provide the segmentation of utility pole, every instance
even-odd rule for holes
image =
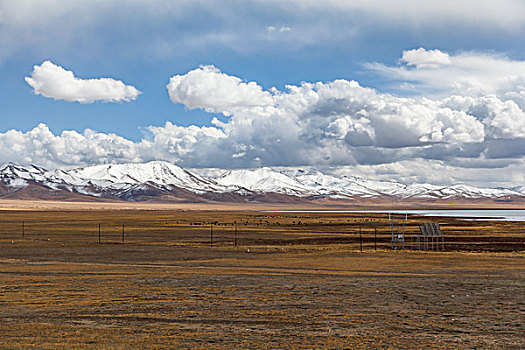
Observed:
[[[25,224],[23,220],[22,222],[22,238],[24,238],[25,232]]]
[[[124,224],[122,224],[122,235],[121,240],[123,244],[124,242]]]
[[[101,225],[99,222],[98,227],[98,243],[101,244]]]
[[[213,224],[210,224],[210,247],[213,247]]]

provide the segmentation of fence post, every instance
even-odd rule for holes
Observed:
[[[361,230],[361,226],[359,226],[359,230],[360,244],[360,249],[361,253],[363,251],[362,236]]]
[[[374,226],[374,250],[377,250],[377,226]]]
[[[234,241],[234,246],[237,247],[237,224],[235,221],[235,226]]]
[[[390,213],[389,216],[389,217],[391,225],[391,240],[392,250],[394,250],[394,230],[393,232],[394,225],[393,218],[390,217]]]
[[[123,244],[124,242],[124,224],[122,224],[122,235],[121,240]]]
[[[98,227],[98,243],[101,244],[101,225],[99,222]]]

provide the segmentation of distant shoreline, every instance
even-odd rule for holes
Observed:
[[[344,210],[352,211],[369,210],[492,210],[514,210],[525,209],[525,203],[488,203],[448,202],[426,203],[364,203],[352,204],[332,203],[324,204],[314,203],[310,204],[300,203],[295,204],[285,203],[262,203],[258,202],[244,203],[211,202],[207,203],[162,203],[150,202],[96,201],[85,202],[79,201],[57,201],[0,199],[0,210],[32,210],[36,211],[61,210],[181,210],[204,211],[248,211],[291,210],[295,211],[306,210],[317,210],[321,211]]]

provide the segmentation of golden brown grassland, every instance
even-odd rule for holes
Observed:
[[[123,210],[41,211],[0,211],[0,349],[201,348],[495,348],[518,349],[525,347],[525,224],[517,222],[478,222],[447,218],[436,219],[409,217],[407,232],[415,234],[421,221],[439,221],[445,233],[446,251],[391,251],[388,218],[386,214],[282,213],[227,211]],[[101,227],[101,245],[98,241],[98,223]],[[233,245],[236,225],[238,246]],[[362,237],[363,253],[360,249],[359,229]],[[214,247],[210,247],[211,229]],[[124,244],[122,240],[122,223],[124,227]]]

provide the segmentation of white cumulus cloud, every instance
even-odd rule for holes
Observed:
[[[33,89],[35,94],[50,98],[57,100],[63,100],[71,102],[90,103],[98,101],[109,102],[129,102],[136,99],[141,93],[138,89],[130,85],[125,85],[122,81],[109,78],[83,79],[76,77],[73,73],[49,61],[45,61],[40,65],[35,65],[31,77],[26,77],[25,80]]]
[[[43,123],[26,132],[15,130],[9,130],[4,133],[0,133],[0,162],[12,162],[24,164],[33,163],[48,167],[76,166],[80,165],[104,163],[117,161],[122,162],[126,161],[134,162],[141,161],[141,145],[114,134],[99,133],[87,128],[83,133],[66,129],[59,135],[55,135],[49,130],[48,126]]]
[[[418,68],[437,68],[437,67],[451,64],[450,58],[448,54],[436,49],[432,50],[427,50],[423,48],[417,48],[419,49],[407,50],[403,51],[401,60],[410,66],[415,66]]]
[[[163,158],[178,158],[181,165],[192,167],[242,167],[264,165],[342,165],[386,164],[415,158],[451,161],[456,158],[483,159],[477,165],[493,166],[492,158],[523,158],[524,151],[507,152],[508,147],[519,147],[523,133],[523,110],[516,102],[496,96],[467,96],[457,95],[435,100],[420,97],[402,98],[364,87],[355,81],[339,80],[287,86],[285,91],[264,91],[254,82],[255,93],[245,94],[246,84],[238,78],[229,76],[214,67],[202,67],[176,77],[175,91],[184,90],[186,94],[177,93],[173,102],[181,103],[190,108],[197,108],[231,117],[225,122],[213,121],[216,136],[198,129],[199,137],[195,137],[195,131],[169,124],[165,127],[149,129],[157,139],[169,140],[170,147],[161,147],[165,152]],[[225,89],[222,81],[235,82]],[[519,81],[512,81],[509,86],[521,86]],[[191,84],[184,83],[190,78]]]
[[[240,78],[223,73],[218,69],[211,65],[206,65],[182,75],[176,75],[171,78],[167,87],[171,101],[175,103],[181,103],[190,109],[201,108],[209,112],[220,112],[229,113],[233,109],[243,107],[264,106],[272,103],[272,97],[270,93],[262,90],[261,86],[254,82],[243,82]]]

